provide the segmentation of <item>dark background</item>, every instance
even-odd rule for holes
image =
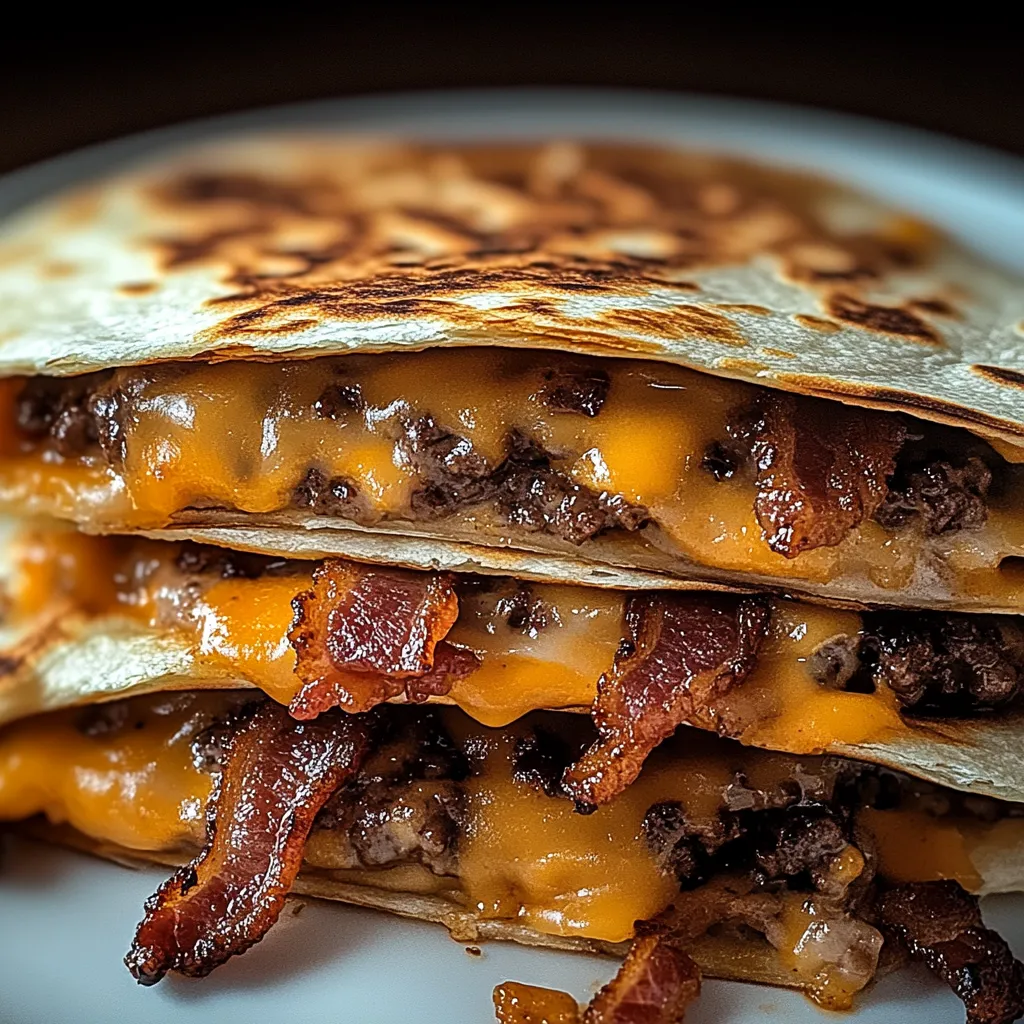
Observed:
[[[349,17],[300,4],[236,11],[142,7],[105,24],[93,11],[72,22],[56,8],[21,7],[19,22],[5,25],[5,52],[0,84],[0,169],[12,168],[87,143],[193,117],[294,100],[411,88],[532,84],[617,85],[772,99],[858,113],[937,130],[1024,155],[1024,67],[1021,38],[978,4],[951,15],[952,8],[923,8],[918,24],[900,24],[893,10],[871,13],[853,7],[832,15],[754,16],[737,6],[715,15],[685,9],[669,18],[642,4],[542,11],[485,1],[468,16],[461,7],[376,5],[369,13]]]

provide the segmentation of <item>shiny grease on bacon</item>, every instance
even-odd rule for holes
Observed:
[[[148,986],[161,980],[169,970],[198,978],[260,941],[279,916],[302,862],[305,843],[319,810],[340,785],[356,771],[372,747],[375,724],[373,718],[327,713],[311,723],[296,722],[281,706],[267,700],[232,727],[208,809],[208,833],[205,848],[191,863],[174,873],[146,903],[144,916],[124,963],[139,982]]]
[[[760,401],[752,448],[756,469],[755,513],[771,549],[790,559],[810,549],[838,545],[852,529],[875,514],[888,494],[887,480],[895,470],[897,454],[905,441],[906,429],[899,418],[819,400],[799,400],[790,394],[770,393]]]
[[[620,649],[611,672],[601,677],[591,715],[599,738],[580,760],[566,770],[562,785],[581,806],[598,806],[620,794],[638,775],[648,754],[683,722],[692,720],[714,728],[714,723],[706,720],[707,701],[742,683],[752,668],[767,630],[770,606],[761,598],[699,593],[635,595],[627,604],[626,618],[629,636]]]
[[[768,390],[755,403],[736,409],[726,428],[727,436],[709,445],[701,465],[718,480],[748,478],[755,489],[754,511],[770,548],[790,559],[805,551],[836,545],[864,521],[872,519],[889,531],[914,530],[924,537],[980,528],[987,522],[989,492],[999,487],[998,473],[1004,462],[987,443],[962,431],[931,424],[924,433],[914,433],[922,427],[896,415]]]
[[[360,713],[401,694],[415,702],[448,693],[453,681],[468,674],[479,665],[475,655],[443,641],[458,617],[458,600],[451,575],[366,567],[333,559],[321,563],[313,574],[313,589],[297,596],[293,602],[296,617],[288,637],[297,654],[296,673],[304,685],[288,708],[296,718],[311,719],[333,706]]]

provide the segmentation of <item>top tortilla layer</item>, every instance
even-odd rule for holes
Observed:
[[[9,222],[0,233],[0,374],[72,374],[98,368],[184,358],[271,358],[448,345],[523,345],[663,360],[790,390],[914,413],[1024,445],[1024,287],[957,249],[927,226],[819,179],[709,156],[630,145],[576,144],[417,146],[333,136],[257,136],[168,154],[117,177],[47,201]]]

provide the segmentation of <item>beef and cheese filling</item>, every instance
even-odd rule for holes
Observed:
[[[144,685],[254,685],[307,720],[332,707],[361,712],[385,701],[439,701],[455,704],[486,725],[503,726],[534,709],[590,711],[608,741],[589,763],[596,768],[611,748],[640,758],[680,723],[687,722],[763,747],[806,753],[917,734],[932,735],[935,719],[990,717],[1018,706],[1024,685],[1024,629],[1014,617],[904,611],[852,612],[772,597],[699,592],[627,593],[593,588],[382,568],[337,560],[291,561],[184,543],[92,537],[59,528],[22,528],[10,542],[5,604],[10,631],[40,638],[7,645],[2,674],[26,682],[0,696],[0,719],[28,713],[9,703],[22,691],[33,701],[51,673],[63,673],[54,701],[87,700]],[[124,654],[107,649],[102,657],[126,670],[107,690],[91,682],[75,692],[67,664],[99,637],[122,639]]]
[[[1024,554],[1024,472],[971,434],[890,414],[776,392],[664,364],[495,348],[322,358],[288,362],[169,363],[68,378],[11,379],[3,387],[0,499],[9,507],[55,513],[95,530],[155,529],[184,524],[331,524],[419,533],[492,546],[569,553],[639,568],[700,567],[813,588],[850,580],[884,598],[903,592],[932,604],[963,596],[1005,607],[1024,596],[1015,558]]]
[[[200,975],[262,938],[298,875],[438,899],[478,922],[503,921],[536,933],[616,943],[632,938],[638,922],[700,953],[700,940],[743,936],[772,953],[790,980],[827,1006],[842,1007],[872,978],[881,960],[890,965],[916,948],[907,906],[945,907],[959,922],[943,940],[969,940],[970,964],[985,960],[987,971],[959,994],[1020,1013],[1022,971],[999,938],[982,927],[971,893],[1024,883],[1012,860],[1024,847],[1024,808],[942,790],[840,759],[799,758],[753,750],[690,730],[658,746],[635,781],[607,805],[583,814],[563,786],[563,770],[593,738],[585,718],[537,713],[502,731],[481,726],[454,709],[382,708],[363,716],[328,712],[314,722],[297,722],[275,703],[236,691],[154,695],[30,718],[0,732],[0,818],[13,821],[38,815],[109,848],[192,862],[151,899],[126,962],[140,980],[152,983],[170,969]],[[935,954],[932,967],[954,984],[957,966]],[[1013,1018],[995,1014],[971,1019],[997,1022]]]

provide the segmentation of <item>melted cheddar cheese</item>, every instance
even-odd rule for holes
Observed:
[[[668,801],[680,802],[689,823],[708,823],[717,816],[726,788],[740,772],[752,789],[779,793],[799,765],[789,756],[744,748],[698,733],[665,745],[650,758],[638,780],[612,803],[587,816],[576,814],[568,799],[547,797],[532,785],[513,779],[511,756],[524,727],[490,731],[452,710],[444,716],[449,733],[469,752],[473,771],[465,786],[464,830],[458,845],[458,878],[433,879],[432,891],[447,890],[483,917],[517,921],[545,933],[619,941],[631,936],[635,920],[650,918],[666,907],[677,890],[677,881],[660,866],[643,833],[642,822],[651,805]],[[42,813],[53,823],[67,823],[88,837],[132,850],[190,851],[202,844],[210,777],[193,764],[192,742],[199,730],[227,710],[231,695],[185,693],[137,698],[119,704],[113,727],[89,728],[88,712],[63,711],[15,724],[0,732],[0,820],[18,820]],[[861,812],[860,822],[876,838],[884,874],[898,880],[949,876],[976,890],[981,880],[971,858],[993,829],[1015,826],[1017,843],[1024,839],[1024,819],[1008,819],[990,826],[954,818],[906,817],[902,811]],[[379,873],[386,887],[430,891],[419,865],[398,866]],[[808,922],[796,899],[784,923],[796,963]],[[330,829],[311,836],[306,863],[330,870]],[[852,848],[835,870],[860,874],[859,855]],[[950,849],[956,835],[957,853],[940,861],[926,851],[933,841]],[[798,767],[807,776],[829,771],[821,761],[803,758]],[[572,729],[574,722],[550,717],[548,726]],[[363,872],[357,878],[375,885],[376,872]]]
[[[293,563],[284,571],[251,578],[213,574],[197,587],[174,565],[179,548],[169,543],[91,537],[66,529],[44,528],[22,532],[15,543],[15,569],[7,584],[15,618],[32,620],[73,609],[95,618],[127,618],[155,632],[173,632],[189,645],[198,674],[255,685],[281,703],[290,703],[301,685],[295,673],[296,655],[287,638],[294,618],[293,599],[311,585],[312,563]],[[625,631],[625,593],[569,585],[533,584],[530,593],[543,609],[541,623],[512,626],[501,602],[516,593],[517,582],[506,580],[467,590],[460,599],[459,617],[446,640],[477,655],[480,667],[455,683],[444,701],[458,706],[484,725],[501,727],[538,708],[587,711],[595,699],[599,678],[610,670]],[[837,691],[818,684],[808,665],[819,644],[838,635],[856,635],[862,626],[858,613],[775,599],[769,629],[754,668],[740,687],[715,698],[707,719],[744,743],[797,753],[819,753],[836,745],[883,740],[915,728],[900,715],[894,695],[885,687],[872,694]]]
[[[866,579],[884,589],[907,589],[921,569],[924,540],[914,531],[892,532],[866,521],[837,546],[806,551],[791,560],[771,550],[754,513],[754,484],[746,472],[718,480],[701,464],[710,445],[728,439],[727,425],[758,392],[753,386],[669,365],[631,360],[602,360],[610,384],[597,416],[565,411],[546,397],[552,374],[560,366],[585,372],[595,364],[552,353],[484,348],[325,358],[290,362],[191,362],[121,371],[123,458],[109,464],[99,453],[72,458],[14,443],[16,387],[8,382],[0,392],[0,422],[9,439],[0,451],[0,505],[70,518],[95,528],[125,530],[166,527],[188,510],[225,509],[252,515],[286,514],[308,470],[343,480],[359,495],[361,517],[369,521],[414,519],[412,496],[424,483],[403,438],[407,424],[429,418],[439,428],[465,439],[492,469],[502,463],[510,434],[526,435],[552,454],[554,466],[582,485],[648,509],[656,525],[639,534],[613,536],[624,556],[651,545],[719,569],[820,583],[843,577]],[[1024,553],[1024,525],[1017,514],[1023,488],[1015,484],[983,530],[963,531],[929,541],[930,562],[942,561],[971,591],[1002,602],[1024,598],[1022,581],[998,572],[1002,559]],[[502,521],[485,502],[452,514],[439,531],[457,538],[545,546],[545,538]],[[331,389],[359,387],[359,403],[331,399]]]
[[[193,766],[191,742],[195,735],[192,723],[197,709],[213,715],[225,705],[221,694],[166,695],[121,705],[132,716],[116,733],[91,735],[78,727],[78,712],[60,712],[23,721],[0,733],[0,819],[12,821],[43,813],[53,823],[66,823],[89,837],[141,851],[173,850],[194,845],[205,833],[205,806],[211,790],[211,779]]]

